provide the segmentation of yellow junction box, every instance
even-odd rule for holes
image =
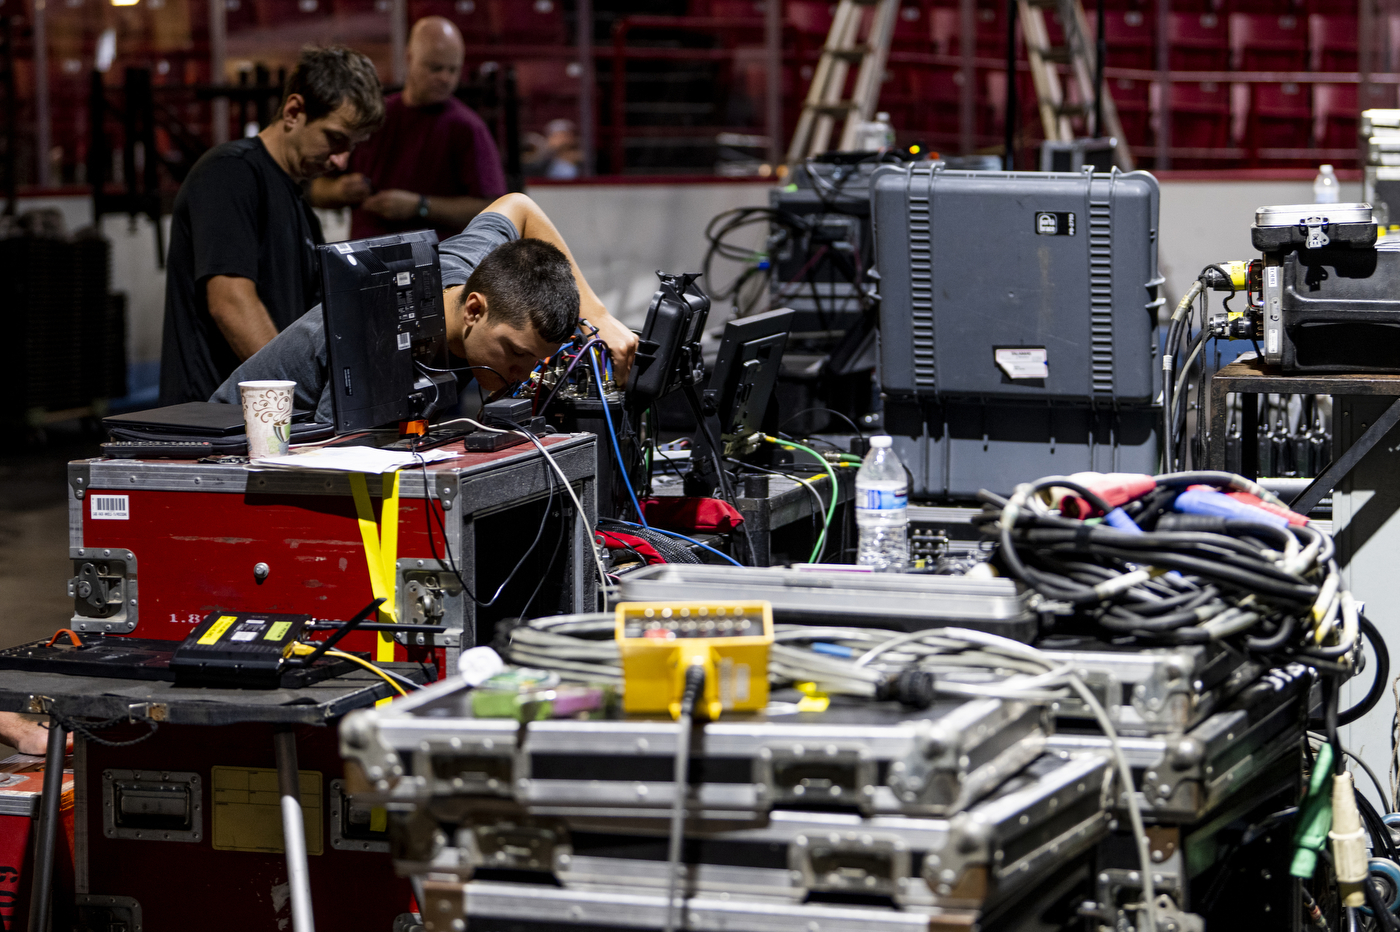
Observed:
[[[650,603],[622,603],[617,605],[615,634],[622,660],[624,678],[623,707],[626,714],[668,713],[678,719],[687,668],[701,664],[705,671],[704,690],[696,705],[695,715],[713,720],[725,712],[762,710],[768,703],[768,662],[773,633],[771,604],[765,601],[738,602]]]

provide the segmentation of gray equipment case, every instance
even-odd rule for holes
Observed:
[[[817,803],[875,813],[945,814],[959,812],[997,787],[1041,754],[1050,727],[1047,709],[1026,703],[989,699],[960,703],[939,703],[924,712],[910,712],[893,703],[839,703],[835,698],[827,712],[739,718],[695,724],[690,797],[700,809],[755,815],[786,806]],[[468,718],[468,686],[446,680],[382,710],[347,716],[341,731],[342,754],[362,768],[377,804],[448,797],[503,799],[529,806],[564,806],[591,809],[669,809],[674,798],[675,723],[667,719],[517,721]]]
[[[755,822],[692,821],[687,827],[681,869],[688,910],[708,898],[765,903],[790,915],[801,915],[814,898],[881,898],[897,909],[918,911],[969,910],[979,915],[1024,899],[1067,864],[1083,858],[1108,833],[1111,768],[1106,756],[1089,755],[1065,761],[1047,754],[976,807],[950,818],[865,817],[842,813],[777,811]],[[399,871],[469,881],[466,894],[502,878],[550,881],[577,895],[659,896],[666,888],[668,820],[660,813],[611,818],[574,810],[535,810],[511,813],[489,808],[456,812],[455,844],[437,846],[431,863],[397,862]],[[523,882],[514,888],[521,897],[548,887]]]
[[[907,631],[954,626],[981,630],[1028,643],[1036,634],[1036,616],[1029,607],[1028,596],[1014,581],[1002,578],[981,580],[952,576],[883,574],[774,568],[742,568],[699,565],[666,564],[649,567],[623,577],[617,602],[747,598],[770,601],[776,622],[865,626]]]
[[[1313,675],[1308,667],[1295,664],[1271,670],[1245,689],[1224,708],[1184,734],[1120,738],[1120,745],[1135,774],[1137,795],[1145,820],[1166,824],[1195,823],[1244,790],[1255,791],[1274,777],[1281,781],[1296,780]],[[1092,751],[1107,752],[1111,747],[1104,735],[1060,732],[1049,738],[1048,749],[1068,755]]]
[[[1072,665],[1104,704],[1120,735],[1143,736],[1184,733],[1207,718],[1267,671],[1265,665],[1220,642],[1166,647],[1115,646],[1081,638],[1056,638],[1043,641],[1037,646],[1045,653]],[[1094,723],[1094,717],[1081,700],[1071,698],[1058,701],[1053,708],[1058,722]]]
[[[883,391],[897,398],[971,397],[1043,402],[1050,399],[1103,403],[1148,403],[1157,392],[1157,367],[1152,365],[1161,280],[1157,265],[1158,184],[1149,173],[950,172],[936,165],[880,168],[872,179],[872,211],[880,285],[880,374]]]
[[[1000,916],[989,924],[980,910],[935,907],[898,910],[875,906],[838,903],[796,904],[704,894],[686,899],[677,913],[676,929],[691,932],[722,930],[729,932],[956,932],[1013,930],[1031,932],[1052,928],[1037,921],[1042,914],[1054,915],[1083,889],[1088,869],[1081,863],[1064,868],[1053,882],[1022,897],[992,905]],[[447,921],[426,917],[425,932],[447,932],[465,927],[474,932],[605,932],[631,930],[654,931],[664,927],[667,903],[664,894],[609,891],[579,891],[539,885],[475,881],[466,884],[433,882],[424,884],[429,913],[451,918]]]

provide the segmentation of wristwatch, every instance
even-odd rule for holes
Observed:
[[[417,215],[419,218],[426,219],[429,213],[429,203],[427,195],[420,195],[417,211]]]

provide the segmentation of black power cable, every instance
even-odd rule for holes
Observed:
[[[705,667],[695,664],[686,669],[677,728],[674,767],[674,792],[668,846],[668,880],[664,932],[675,932],[677,909],[676,903],[684,829],[685,811],[689,785],[688,775],[691,738],[695,705],[705,684]]]

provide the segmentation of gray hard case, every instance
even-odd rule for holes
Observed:
[[[669,564],[649,567],[623,577],[617,601],[661,601],[747,598],[770,601],[776,623],[835,624],[909,631],[952,626],[983,630],[1026,643],[1033,639],[1037,629],[1036,616],[1029,607],[1027,593],[1012,580],[1000,578],[982,580],[951,576],[884,574],[816,570]]]
[[[950,396],[1146,404],[1158,392],[1158,366],[1152,366],[1161,280],[1157,266],[1158,184],[1149,173],[952,172],[936,165],[880,168],[872,179],[872,208],[880,286],[880,372],[882,389],[891,396],[927,399]],[[1014,376],[998,367],[996,351],[1033,351],[1049,365],[1045,378]]]
[[[1198,821],[1244,790],[1257,791],[1272,778],[1285,782],[1296,779],[1314,673],[1305,666],[1295,664],[1271,670],[1239,694],[1223,709],[1184,734],[1149,737],[1121,737],[1119,743],[1135,775],[1137,797],[1146,820],[1164,824],[1190,824]],[[1058,732],[1048,740],[1049,750],[1067,755],[1091,751],[1105,754],[1110,748],[1109,740],[1101,734]]]
[[[1073,666],[1107,709],[1119,734],[1140,736],[1184,733],[1227,704],[1234,696],[1265,673],[1268,666],[1221,642],[1164,647],[1116,646],[1082,638],[1056,638],[1041,642],[1039,647],[1049,655]],[[1060,699],[1053,707],[1057,721],[1091,723],[1095,721],[1089,709],[1078,699]]]
[[[1041,754],[1051,724],[1044,706],[992,699],[938,703],[924,712],[911,712],[895,704],[834,699],[826,712],[727,718],[695,725],[689,798],[700,809],[754,815],[791,806],[841,806],[866,813],[945,814],[958,812],[995,789]],[[353,713],[341,724],[341,752],[359,767],[379,804],[453,797],[506,800],[529,806],[561,806],[591,809],[669,809],[674,798],[675,722],[663,719],[517,721],[468,717],[468,686],[446,680],[384,708]]]
[[[1275,254],[1299,249],[1342,248],[1368,248],[1375,245],[1378,232],[1371,205],[1366,203],[1311,204],[1262,207],[1257,210],[1251,232],[1252,245],[1261,252]]]
[[[1106,755],[1086,755],[1066,761],[1047,754],[982,802],[951,818],[865,817],[847,813],[776,811],[761,821],[725,823],[692,821],[687,829],[682,882],[686,890],[802,901],[813,895],[887,896],[900,906],[982,907],[987,900],[1009,894],[1053,871],[1058,863],[1085,851],[1107,830],[1111,769]],[[603,818],[585,811],[535,809],[523,820],[484,809],[457,831],[459,875],[469,880],[478,870],[547,870],[563,886],[578,889],[628,888],[637,893],[666,887],[666,842],[670,827],[664,813],[632,818]],[[451,858],[437,857],[430,869],[440,873]],[[542,858],[541,835],[555,854]]]

